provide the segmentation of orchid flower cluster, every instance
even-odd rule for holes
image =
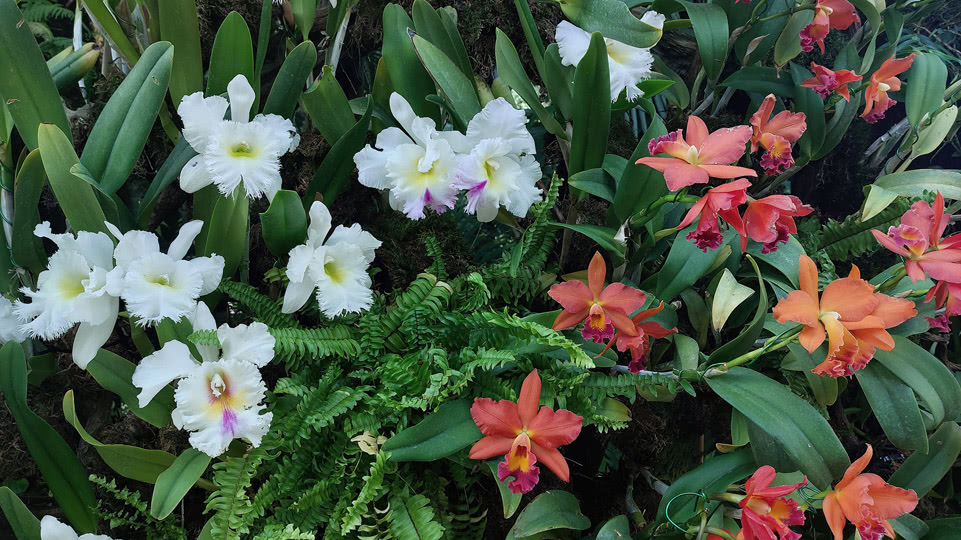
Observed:
[[[936,281],[936,285],[929,290],[925,302],[935,300],[937,308],[945,311],[937,317],[929,319],[933,326],[947,332],[949,316],[961,315],[961,232],[942,239],[950,220],[950,214],[945,212],[944,197],[938,191],[933,204],[922,201],[915,202],[908,211],[903,214],[899,225],[890,227],[886,235],[877,229],[871,231],[880,244],[889,250],[905,258],[904,271],[913,282],[929,278]]]
[[[439,131],[433,119],[416,116],[409,103],[397,92],[390,95],[390,109],[400,127],[388,127],[380,132],[373,147],[368,145],[354,156],[361,185],[387,191],[390,205],[412,219],[424,218],[426,207],[440,214],[454,207],[459,191],[466,190],[466,212],[475,215],[480,222],[491,222],[501,209],[519,217],[525,216],[530,206],[541,200],[541,190],[535,185],[541,178],[540,166],[534,158],[535,146],[533,138],[527,130],[525,114],[502,98],[493,99],[469,121],[465,135],[456,131]]]
[[[831,489],[818,494],[817,498],[822,500],[822,511],[835,540],[843,540],[846,522],[854,525],[862,540],[880,540],[885,536],[895,539],[895,533],[889,521],[914,510],[918,502],[917,492],[890,485],[877,475],[863,472],[867,467],[873,454],[872,446],[868,444],[865,453],[850,465],[841,480]],[[745,494],[726,493],[714,495],[715,498],[737,504],[741,511],[741,527],[736,536],[736,540],[770,540],[776,537],[782,540],[799,540],[802,536],[789,527],[804,524],[808,502],[800,506],[796,499],[788,496],[807,485],[806,478],[795,484],[772,486],[777,473],[773,467],[766,465],[759,468],[745,483]]]
[[[112,224],[105,224],[117,240],[117,245],[106,233],[81,231],[76,234],[54,234],[48,222],[37,224],[34,235],[54,241],[58,249],[49,259],[47,269],[39,274],[35,290],[25,287],[20,290],[31,302],[17,301],[12,309],[22,323],[17,331],[27,336],[48,340],[59,338],[74,326],[79,324],[73,344],[73,361],[84,370],[112,333],[119,313],[119,300],[123,299],[131,319],[141,326],[156,324],[164,319],[178,320],[193,313],[200,297],[214,291],[222,279],[224,260],[218,255],[184,259],[194,239],[201,231],[202,222],[198,220],[184,225],[165,253],[160,250],[159,241],[155,234],[143,231],[122,232]]]

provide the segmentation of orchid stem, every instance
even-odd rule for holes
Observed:
[[[890,277],[876,287],[876,292],[885,293],[892,290],[897,287],[897,286],[903,278],[907,276],[906,268],[902,266]]]
[[[804,327],[800,326],[776,336],[769,338],[762,347],[741,355],[719,366],[708,369],[705,373],[705,378],[719,375],[727,372],[730,368],[747,363],[759,357],[765,353],[783,348],[796,341],[798,336]]]
[[[815,9],[815,5],[811,5],[799,6],[792,9],[792,10],[783,12],[773,15],[767,17],[761,18],[756,21],[758,24],[770,21],[782,17],[795,14],[795,13],[806,10],[811,10]]]
[[[676,193],[665,195],[651,203],[647,208],[643,209],[629,219],[631,227],[637,227],[645,224],[652,219],[656,215],[656,211],[665,204],[670,203],[696,203],[701,197],[686,195],[686,188]]]

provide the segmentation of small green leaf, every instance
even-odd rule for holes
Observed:
[[[162,473],[158,476],[153,492],[150,505],[150,515],[157,519],[164,519],[173,511],[190,489],[205,472],[211,460],[209,455],[189,447]]]
[[[889,478],[890,484],[915,491],[919,499],[923,497],[936,486],[945,475],[953,468],[961,450],[961,427],[954,421],[944,423],[929,439],[928,444],[929,450],[927,454],[917,451],[907,458]]]
[[[305,208],[310,207],[318,193],[322,195],[326,204],[331,205],[338,195],[347,188],[351,174],[355,169],[353,157],[364,146],[374,107],[373,101],[368,98],[365,112],[359,121],[335,143],[325,157],[308,186],[302,199]]]
[[[648,147],[649,141],[667,133],[665,125],[659,117],[653,117],[650,125],[641,137],[624,170],[617,182],[615,196],[611,207],[617,223],[623,223],[660,197],[668,192],[662,173],[650,167],[634,164],[638,159],[649,156]]]
[[[865,221],[876,215],[886,208],[897,196],[912,197],[923,197],[925,192],[929,193],[940,192],[946,199],[961,200],[961,172],[938,169],[918,169],[889,174],[881,177],[874,182],[864,204],[864,210],[861,220]],[[876,188],[882,188],[876,194]]]
[[[661,498],[657,512],[657,523],[666,521],[668,504],[670,504],[670,516],[675,522],[684,523],[696,514],[697,497],[681,495],[685,493],[702,491],[709,493],[724,491],[731,484],[739,481],[753,473],[757,468],[750,450],[739,450],[729,453],[710,457],[702,464],[684,474],[672,482]]]
[[[307,215],[299,195],[295,191],[285,190],[278,191],[266,212],[260,213],[264,241],[271,253],[278,257],[284,256],[294,247],[303,242],[307,234]]]
[[[467,124],[481,109],[480,103],[473,82],[464,75],[447,55],[443,51],[416,34],[412,39],[416,53],[441,92],[446,98],[456,114],[455,122],[462,129],[466,129]]]
[[[549,111],[541,104],[540,99],[521,62],[516,49],[508,36],[497,28],[495,42],[495,54],[498,80],[503,81],[520,96],[536,115],[547,131],[566,140],[567,135],[564,129]]]
[[[623,515],[619,515],[609,520],[601,527],[596,536],[596,540],[622,540],[631,538],[630,525],[627,516]]]
[[[826,375],[819,375],[811,372],[826,356],[827,352],[826,345],[819,348],[812,354],[798,344],[792,344],[788,346],[790,351],[782,364],[782,369],[797,370],[803,373],[819,404],[826,406],[832,405],[836,402],[838,394],[838,386],[837,379]]]
[[[473,72],[465,49],[459,34],[449,34],[441,18],[451,19],[442,9],[435,10],[426,0],[415,0],[412,6],[411,11],[415,29],[418,35],[439,49],[444,55],[448,57],[466,79],[473,79]]]
[[[337,81],[332,69],[325,64],[322,77],[315,82],[308,91],[303,94],[303,105],[308,115],[326,140],[332,144],[340,140],[355,124],[356,120],[344,91]]]
[[[62,91],[73,86],[91,71],[99,58],[100,50],[94,48],[94,43],[87,43],[75,51],[72,46],[65,49],[66,55],[54,61],[57,56],[47,61],[48,68],[57,88]]]
[[[499,480],[498,472],[499,460],[490,460],[486,462],[491,471],[495,483],[497,484],[502,503],[504,518],[508,519],[514,515],[519,507],[523,497],[522,493],[514,493],[510,491],[507,485],[510,480],[508,479],[503,482]]]
[[[625,248],[624,244],[615,239],[618,230],[612,228],[597,225],[577,224],[571,224],[555,222],[550,222],[551,226],[569,229],[589,237],[613,257],[617,261],[623,261],[625,252]]]
[[[40,533],[40,521],[30,511],[11,489],[5,486],[0,486],[0,510],[2,510],[9,526],[17,540],[42,540]]]
[[[801,30],[806,26],[811,23],[814,17],[814,11],[809,9],[796,12],[789,18],[774,46],[774,61],[776,65],[783,66],[793,59],[801,53],[800,34]]]
[[[252,85],[254,80],[254,66],[253,45],[250,31],[243,17],[235,11],[231,11],[224,20],[217,32],[211,51],[205,95],[210,96],[216,96],[226,93],[228,83],[238,74],[243,75]]]
[[[146,228],[152,211],[161,193],[178,178],[183,168],[189,160],[198,154],[190,145],[185,136],[181,137],[155,175],[142,198],[137,209],[137,222],[140,228]]]
[[[36,275],[45,269],[47,259],[41,240],[34,235],[34,229],[41,220],[38,205],[46,180],[46,176],[39,150],[33,150],[24,159],[17,173],[14,194],[14,211],[12,231],[12,255],[17,264],[30,270]]]
[[[794,82],[793,95],[795,112],[805,113],[806,130],[798,141],[802,154],[806,156],[811,156],[816,154],[824,140],[825,129],[824,106],[823,100],[814,90],[801,86],[802,82],[813,75],[805,68],[792,64],[790,68],[790,77]]]
[[[679,0],[677,1],[685,7],[691,21],[695,35],[703,67],[709,80],[716,80],[722,72],[728,51],[729,32],[727,14],[720,6],[706,3],[696,3]]]
[[[431,461],[448,456],[479,440],[482,435],[470,414],[471,401],[467,400],[458,400],[442,404],[437,411],[429,415],[419,423],[404,430],[390,438],[384,445],[384,450],[390,452],[391,461]]]
[[[766,95],[772,93],[779,97],[792,97],[794,92],[794,85],[790,76],[786,73],[779,73],[774,67],[756,66],[743,66],[717,85]]]
[[[825,126],[825,137],[818,151],[812,156],[811,160],[817,160],[822,158],[835,148],[846,134],[854,118],[857,116],[863,94],[852,89],[851,92],[850,101],[840,101],[835,104],[835,112],[831,119]]]
[[[140,408],[137,396],[141,390],[132,384],[132,378],[136,365],[129,361],[105,349],[101,349],[87,367],[88,371],[103,388],[119,396],[135,415],[153,425],[160,428],[165,427],[171,423],[170,414],[174,407],[174,391],[169,386],[160,391],[146,407]]]
[[[71,227],[76,231],[107,232],[105,225],[106,217],[92,185],[72,174],[71,169],[80,162],[69,139],[58,127],[52,124],[41,124],[38,130],[38,145],[45,170],[55,196]]]
[[[915,56],[906,76],[905,107],[907,118],[912,126],[918,126],[924,115],[932,112],[942,104],[947,82],[947,68],[943,61],[934,53],[920,53]]]
[[[291,118],[298,101],[304,90],[307,78],[313,70],[317,60],[316,48],[312,42],[305,41],[293,49],[286,57],[275,79],[264,105],[263,114],[277,114],[285,118]]]
[[[639,48],[648,48],[654,46],[659,40],[662,34],[662,30],[644,23],[632,14],[627,4],[619,0],[554,0],[559,4],[565,16],[578,27],[590,33],[599,32],[608,38]]]
[[[579,172],[567,179],[570,186],[603,199],[609,202],[613,201],[615,194],[615,183],[613,178],[602,168],[595,168]]]
[[[522,510],[508,534],[507,539],[520,539],[559,529],[572,530],[584,530],[590,527],[590,520],[580,512],[578,499],[568,492],[557,490],[552,490],[539,495]]]
[[[685,237],[697,225],[693,224],[677,233],[672,244],[665,263],[657,274],[656,283],[656,296],[668,302],[684,290],[689,288],[711,269],[721,249],[703,251]],[[722,242],[721,248],[731,240],[736,234],[729,231]]]
[[[575,69],[573,98],[574,102],[573,124],[568,172],[573,175],[585,170],[602,167],[609,137],[611,114],[611,102],[603,96],[610,95],[609,63],[605,41],[600,33],[594,31],[587,51]]]
[[[200,256],[209,256],[215,254],[221,255],[225,261],[223,278],[228,279],[234,275],[247,251],[247,243],[249,204],[243,186],[239,186],[231,196],[226,197],[218,193],[213,208],[211,216],[200,236],[205,236]]]

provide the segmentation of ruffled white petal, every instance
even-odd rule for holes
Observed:
[[[4,343],[8,341],[21,342],[25,340],[26,336],[20,328],[20,322],[14,311],[14,304],[7,298],[0,296],[0,343]]]
[[[84,283],[89,279],[91,270],[85,258],[77,252],[60,250],[50,257],[47,270],[40,273],[37,282],[37,290],[21,289],[24,295],[31,299],[31,303],[16,302],[14,309],[18,317],[26,323],[21,326],[22,331],[28,335],[46,340],[53,339],[60,336],[83,318],[83,312],[76,312],[84,297]]]
[[[271,192],[275,193],[281,185],[279,157],[285,148],[283,141],[277,141],[274,133],[266,131],[260,123],[240,123],[231,121],[220,123],[212,132],[209,145],[204,154],[207,170],[221,193],[229,196],[242,183],[248,198],[256,198]]]
[[[40,536],[41,540],[78,540],[78,535],[71,527],[61,522],[52,516],[46,515],[40,521]]]
[[[363,230],[360,225],[355,223],[348,227],[342,225],[338,225],[331,234],[326,243],[328,245],[332,245],[340,243],[347,243],[357,246],[361,251],[368,265],[372,263],[375,257],[375,250],[381,246],[383,243],[368,232]]]
[[[252,121],[258,124],[265,130],[271,133],[276,139],[279,146],[283,147],[281,154],[295,150],[299,144],[300,139],[291,121],[279,115],[273,114],[259,114]]]
[[[141,258],[149,254],[160,252],[159,240],[155,234],[144,231],[134,230],[136,231],[129,231],[121,236],[114,251],[114,256],[118,267],[127,268],[132,262]]]
[[[570,21],[561,21],[557,26],[555,32],[555,40],[558,46],[558,51],[563,65],[573,66],[577,66],[588,50],[590,42],[590,34],[569,22]]]
[[[398,146],[406,144],[415,144],[401,129],[394,127],[387,127],[378,134],[375,144],[375,148],[368,145],[353,157],[359,173],[358,178],[361,184],[376,189],[389,189],[391,182],[387,175],[386,163],[390,155]]]
[[[127,272],[122,296],[127,306],[128,312],[139,319],[139,324],[152,324],[166,318],[176,321],[193,312],[204,283],[204,277],[195,270],[194,261],[175,261],[164,253],[155,253],[138,260],[131,264]]]
[[[238,74],[227,84],[227,92],[230,104],[231,120],[238,122],[245,123],[249,121],[251,108],[256,98],[255,92],[244,75]]]
[[[225,265],[225,261],[222,256],[214,254],[208,257],[197,257],[188,261],[193,272],[199,274],[202,280],[202,284],[199,295],[201,296],[207,295],[216,290],[222,280]]]
[[[274,355],[275,338],[270,334],[266,325],[259,322],[255,322],[250,325],[242,324],[232,328],[225,324],[218,328],[217,333],[222,349],[223,360],[234,360],[250,362],[258,367],[263,367],[273,359]]]
[[[535,151],[535,143],[533,138],[526,127],[526,116],[524,112],[516,108],[503,98],[498,98],[491,101],[476,115],[469,122],[466,137],[473,146],[485,139],[497,138],[506,141],[510,146],[510,152],[517,154],[527,153],[532,155]]]
[[[166,342],[161,349],[142,359],[136,368],[132,377],[132,384],[141,389],[138,398],[139,406],[144,407],[167,385],[179,378],[189,377],[200,369],[200,365],[192,358],[189,348],[183,343],[175,340]]]
[[[666,19],[665,15],[653,10],[649,10],[642,15],[641,21],[649,25],[659,29],[663,29],[664,23]]]
[[[367,309],[372,305],[371,279],[367,272],[367,264],[359,247],[344,243],[323,247],[323,266],[315,265],[310,268],[310,274],[317,286],[317,299],[321,310],[327,317],[335,317],[347,312],[359,312]]]
[[[194,150],[202,153],[208,144],[211,129],[223,120],[228,107],[228,101],[220,96],[213,96],[204,98],[202,92],[197,92],[184,97],[178,107],[177,111],[184,124],[183,135]]]
[[[412,144],[398,146],[391,154],[387,163],[388,176],[392,179],[391,194],[402,203],[404,214],[413,219],[421,219],[424,215],[424,208],[429,207],[440,213],[449,208],[453,208],[456,197],[456,190],[453,185],[453,174],[455,170],[455,156],[448,143],[442,140],[434,140],[428,149]],[[437,156],[426,167],[422,167],[429,155]]]

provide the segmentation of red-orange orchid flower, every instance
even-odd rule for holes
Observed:
[[[839,70],[836,72],[818,64],[811,62],[811,68],[815,76],[802,82],[800,86],[810,88],[816,92],[823,98],[827,98],[832,92],[836,92],[847,101],[850,101],[849,89],[847,84],[859,81],[863,78],[850,70]]]
[[[498,477],[502,483],[508,477],[515,478],[508,483],[509,490],[514,493],[525,493],[533,489],[539,478],[538,462],[543,463],[565,482],[569,481],[569,468],[565,459],[556,448],[574,442],[580,432],[583,421],[582,417],[564,409],[555,411],[549,407],[539,407],[541,381],[535,368],[525,379],[517,402],[503,400],[497,401],[487,398],[476,398],[471,409],[472,418],[485,437],[474,444],[469,453],[469,458],[483,460],[504,454],[505,460],[498,465]]]
[[[835,540],[843,540],[843,530],[846,522],[850,521],[857,529],[862,540],[880,540],[884,535],[895,539],[895,533],[889,521],[914,510],[918,502],[917,494],[913,490],[899,488],[886,483],[877,474],[863,473],[873,454],[872,446],[868,444],[866,452],[849,467],[841,480],[823,500],[822,509]]]
[[[751,153],[756,152],[761,145],[766,151],[761,160],[761,164],[767,175],[777,175],[781,169],[790,167],[794,162],[792,155],[791,143],[796,142],[806,130],[806,115],[802,113],[795,113],[785,110],[778,113],[772,117],[776,99],[773,94],[769,94],[762,102],[761,106],[752,116],[750,121],[753,131],[751,139]]]
[[[601,356],[610,348],[615,345],[620,352],[630,351],[632,358],[628,366],[630,373],[637,373],[644,369],[653,339],[666,337],[671,334],[677,332],[677,328],[666,329],[659,323],[645,320],[662,311],[664,307],[663,300],[657,307],[646,309],[634,315],[631,319],[637,331],[637,336],[632,336],[621,333],[615,333],[614,337],[609,341],[606,348],[596,356]]]
[[[952,283],[945,281],[939,281],[936,286],[929,291],[924,302],[930,302],[933,297],[936,301],[936,307],[945,309],[944,315],[949,316],[961,315],[961,283]]]
[[[757,176],[755,171],[746,167],[731,166],[743,156],[745,144],[751,137],[751,129],[747,126],[724,128],[709,133],[705,124],[699,117],[691,115],[688,119],[686,135],[681,129],[650,141],[648,147],[651,154],[666,153],[673,157],[643,157],[635,163],[646,165],[664,173],[666,184],[672,192],[687,186],[708,182],[710,177],[726,179],[744,176]]]
[[[629,314],[640,308],[646,300],[645,292],[620,283],[611,283],[605,287],[606,264],[600,252],[595,252],[588,269],[588,282],[586,286],[582,281],[573,280],[553,285],[547,293],[564,308],[552,325],[553,330],[562,330],[571,328],[583,321],[582,337],[599,343],[614,336],[614,328],[635,337],[637,333]]]
[[[776,472],[773,467],[765,465],[759,468],[747,481],[745,485],[746,496],[738,503],[742,510],[742,527],[736,538],[746,540],[773,540],[775,532],[783,540],[798,540],[801,535],[791,530],[789,526],[803,524],[805,520],[803,511],[799,509],[796,501],[785,497],[807,483],[806,478],[797,484],[777,486],[769,485],[774,481]]]
[[[883,118],[886,111],[898,102],[888,97],[888,91],[899,91],[902,83],[896,76],[904,72],[912,66],[914,53],[905,58],[897,59],[892,55],[889,59],[884,61],[877,71],[871,75],[870,82],[865,91],[865,109],[860,116],[870,123],[874,123]]]
[[[822,55],[824,52],[824,40],[831,29],[845,30],[852,24],[860,20],[852,4],[847,0],[818,0],[815,7],[815,15],[813,21],[801,31],[801,47],[804,52],[809,52],[813,50],[813,45],[817,43]]]
[[[738,232],[741,238],[741,252],[745,250],[747,243],[747,238],[742,219],[737,208],[747,200],[746,190],[751,184],[747,179],[739,179],[734,181],[712,188],[699,200],[690,209],[682,221],[676,228],[681,230],[691,224],[699,216],[697,227],[685,237],[690,240],[699,248],[705,252],[709,249],[716,249],[721,245],[723,238],[718,221],[718,217],[722,218],[733,228]]]
[[[790,234],[797,234],[797,228],[793,218],[807,215],[813,212],[813,208],[803,203],[798,197],[791,195],[771,195],[758,200],[748,198],[748,204],[743,216],[745,230],[750,238],[763,244],[762,253],[769,253],[777,250],[778,244],[787,242]]]
[[[949,223],[950,215],[944,212],[944,200],[939,191],[932,206],[922,200],[917,202],[902,216],[900,225],[890,227],[887,235],[877,230],[871,231],[879,242],[887,249],[906,258],[905,269],[913,282],[924,279],[926,275],[935,280],[945,280],[951,283],[961,283],[961,233],[942,239],[945,230]]]

